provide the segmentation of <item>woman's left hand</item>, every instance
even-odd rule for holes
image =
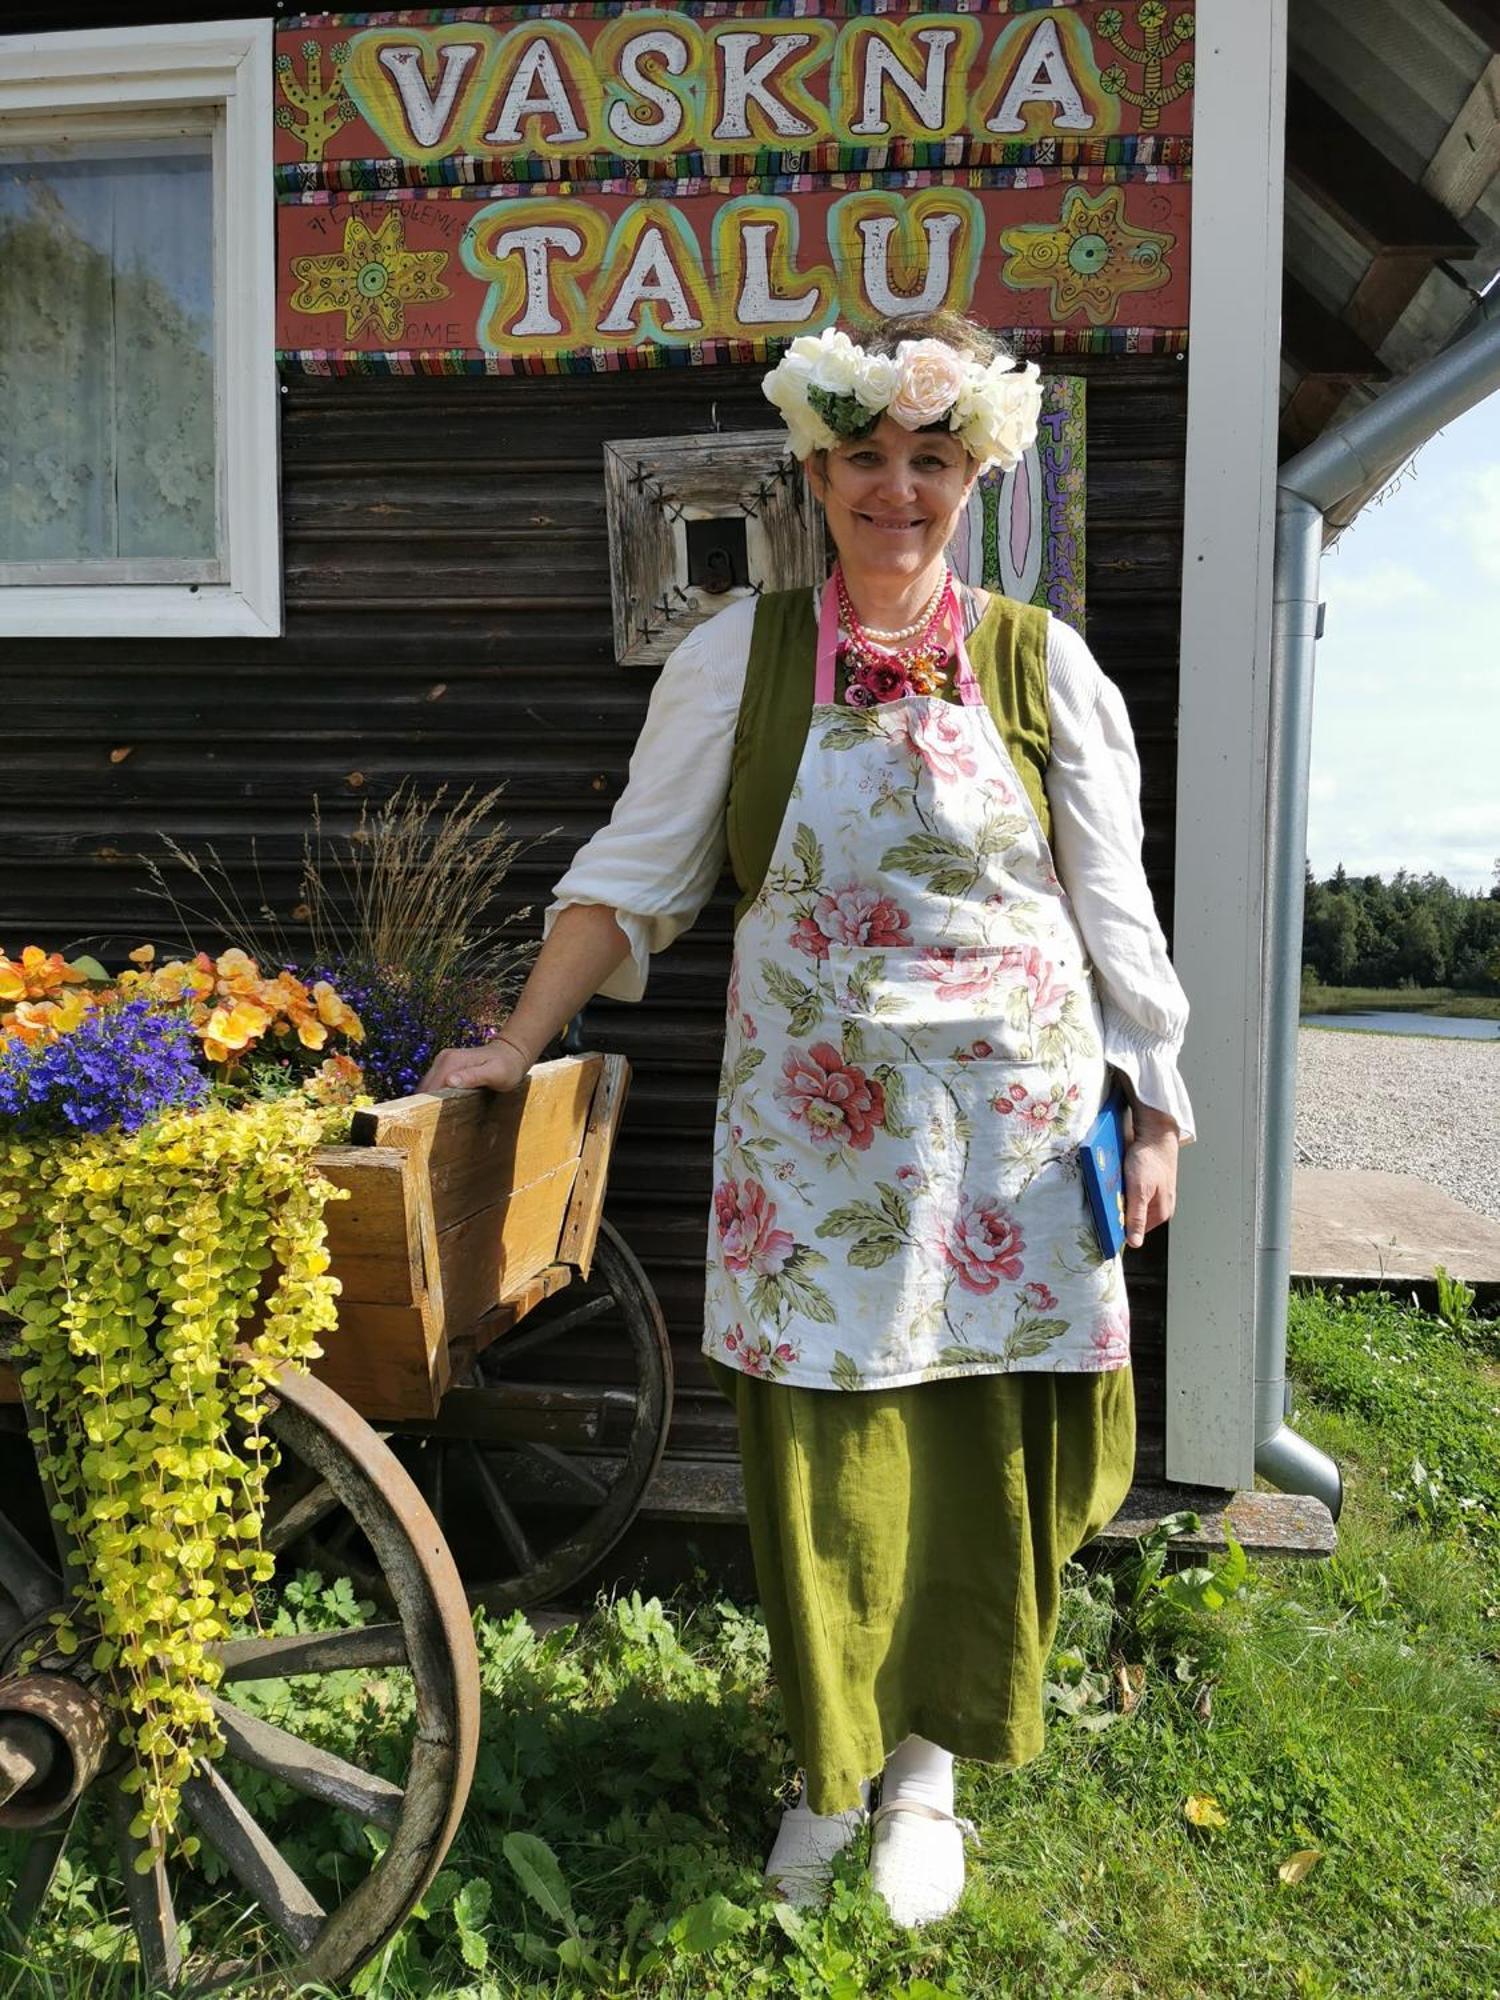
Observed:
[[[1178,1128],[1170,1115],[1150,1107],[1135,1106],[1132,1113],[1133,1137],[1124,1159],[1126,1242],[1130,1248],[1139,1248],[1147,1233],[1169,1219],[1174,1210],[1179,1146]]]

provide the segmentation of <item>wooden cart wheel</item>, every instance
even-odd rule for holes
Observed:
[[[478,1732],[479,1676],[472,1624],[462,1587],[432,1514],[389,1449],[339,1396],[314,1380],[288,1375],[280,1379],[271,1427],[287,1461],[297,1460],[314,1493],[332,1495],[357,1525],[395,1617],[382,1625],[323,1634],[243,1639],[223,1647],[224,1681],[212,1698],[226,1736],[226,1756],[203,1768],[184,1790],[184,1814],[279,1935],[296,1979],[339,1985],[393,1936],[434,1875],[454,1835],[472,1779]],[[416,1716],[404,1780],[400,1786],[315,1746],[235,1703],[238,1686],[271,1679],[376,1668],[410,1671]],[[236,1764],[270,1774],[294,1791],[384,1830],[389,1842],[368,1874],[327,1910],[296,1875],[234,1789]],[[171,1882],[174,1865],[158,1858],[148,1874],[136,1870],[141,1844],[128,1833],[132,1810],[116,1783],[126,1755],[111,1745],[94,1776],[109,1814],[144,1970],[152,1983],[203,1993],[232,1981],[236,1992],[288,1979],[285,1963],[185,1964]],[[38,1824],[51,1795],[39,1781],[16,1790],[0,1811],[0,1823],[37,1828],[9,1920],[24,1932],[41,1904],[66,1833],[73,1803]],[[63,1585],[17,1524],[0,1512],[0,1581],[12,1624],[35,1628],[64,1596]],[[0,1767],[7,1735],[27,1741],[15,1713],[26,1707],[39,1676],[18,1670],[25,1639],[17,1634],[0,1660]],[[49,1681],[61,1671],[84,1711],[98,1703],[86,1669],[47,1659]],[[81,1770],[64,1699],[61,1748]],[[266,1540],[285,1545],[285,1523]]]
[[[672,1358],[665,1320],[646,1274],[613,1227],[603,1223],[588,1279],[578,1275],[478,1355],[469,1380],[449,1389],[435,1421],[383,1427],[393,1448],[426,1496],[453,1553],[471,1601],[499,1614],[557,1599],[596,1565],[632,1521],[662,1456],[672,1409]],[[373,1563],[353,1521],[328,1517],[309,1544],[308,1560],[330,1574],[349,1574],[362,1591],[379,1586]]]

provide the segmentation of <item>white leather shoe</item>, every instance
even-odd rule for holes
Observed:
[[[897,1799],[881,1805],[874,1814],[870,1871],[872,1887],[886,1904],[895,1924],[916,1929],[947,1916],[957,1906],[965,1881],[965,1841],[979,1842],[973,1823],[921,1802]]]
[[[786,1809],[763,1874],[779,1898],[800,1908],[819,1902],[829,1887],[834,1859],[843,1852],[870,1819],[864,1806],[833,1815],[816,1815],[803,1803]]]

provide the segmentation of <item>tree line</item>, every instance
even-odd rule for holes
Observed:
[[[1500,865],[1495,886],[1488,891],[1465,893],[1438,874],[1398,871],[1388,883],[1380,875],[1352,876],[1340,864],[1327,879],[1319,883],[1308,866],[1304,906],[1303,963],[1323,985],[1382,988],[1444,986],[1481,993],[1500,992]]]

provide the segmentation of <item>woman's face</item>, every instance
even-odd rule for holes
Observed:
[[[833,539],[845,566],[854,569],[882,569],[915,578],[937,560],[952,536],[978,470],[960,442],[950,431],[909,431],[883,415],[873,431],[861,440],[845,442],[807,463],[810,483],[824,508]]]

